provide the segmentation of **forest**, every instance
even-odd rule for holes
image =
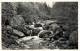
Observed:
[[[53,7],[49,7],[46,3],[47,2],[3,2],[1,3],[2,5],[2,9],[1,7],[2,13],[1,11],[2,15],[1,18],[2,16],[1,24],[2,24],[1,28],[2,27],[1,31],[2,29],[2,49],[7,50],[5,49],[10,50],[17,50],[32,49],[78,49],[78,2],[55,2],[55,4],[53,4]]]

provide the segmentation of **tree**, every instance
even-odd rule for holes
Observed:
[[[14,15],[14,10],[12,4],[8,2],[4,2],[3,4],[2,2],[2,24],[5,24],[6,20],[10,20]]]
[[[71,30],[72,31],[77,30],[78,22],[78,3],[76,2],[57,2],[53,5],[53,9],[52,7],[50,12],[52,17],[56,19],[63,25],[69,26]]]

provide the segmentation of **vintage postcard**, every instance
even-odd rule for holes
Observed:
[[[25,0],[21,1],[22,0],[18,1],[13,0],[15,1],[11,0],[4,1],[4,0],[0,2],[1,4],[1,18],[0,16],[1,24],[1,50],[67,50],[65,49],[72,50],[78,50],[79,48],[79,43],[78,45],[79,41],[78,42],[79,38],[79,35],[78,37],[79,32],[78,28],[79,22],[78,23],[79,18],[78,14],[79,8],[78,10],[79,2],[79,1],[51,1],[47,0],[43,1],[44,0],[38,1],[37,0],[31,1],[32,0],[28,1],[23,1]]]

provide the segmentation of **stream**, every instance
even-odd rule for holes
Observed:
[[[47,41],[49,40],[45,40],[42,38],[37,37],[39,36],[27,36],[29,37],[24,37],[20,39],[17,40],[17,42],[23,46],[25,46],[25,49],[56,49],[55,44],[51,42]]]

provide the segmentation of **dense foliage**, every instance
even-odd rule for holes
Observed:
[[[52,10],[51,8],[51,13],[50,13],[53,18],[58,20],[58,22],[59,20],[61,24],[65,25],[70,27],[70,30],[74,31],[77,30],[78,26],[77,28],[78,22],[78,3],[76,2],[58,2],[54,4]]]

